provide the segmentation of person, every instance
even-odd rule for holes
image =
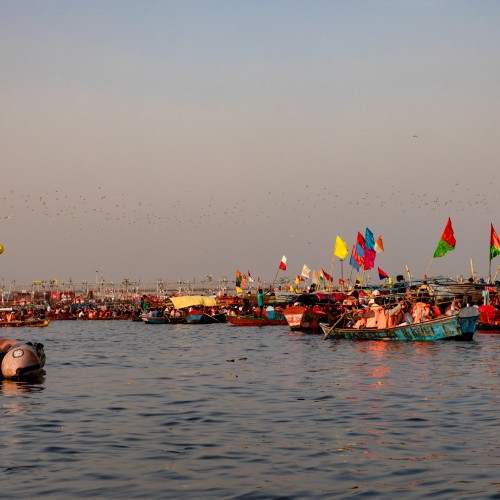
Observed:
[[[269,293],[268,291],[264,292],[263,292],[262,288],[259,288],[258,291],[257,300],[257,304],[259,311],[259,318],[263,317],[262,316],[263,311],[264,307],[264,297]]]

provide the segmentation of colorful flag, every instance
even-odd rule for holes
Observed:
[[[286,256],[283,256],[279,265],[279,269],[284,270],[286,270],[287,267],[286,266],[287,259]]]
[[[250,273],[250,271],[248,271],[248,279],[249,283],[254,283],[254,281]]]
[[[369,228],[366,228],[365,233],[365,248],[369,249],[374,250],[375,240],[374,241],[374,236],[372,232]]]
[[[236,285],[235,291],[236,289],[236,294],[242,293],[243,292],[242,288],[241,288],[237,286]]]
[[[313,271],[313,274],[312,283],[317,284],[319,284],[320,278],[319,273],[315,271]]]
[[[322,269],[320,271],[326,281],[328,281],[332,282],[333,280],[332,276],[327,273]]]
[[[334,250],[334,255],[341,259],[345,259],[345,258],[348,254],[347,242],[343,241],[337,234]]]
[[[361,247],[364,248],[365,246],[365,239],[361,233],[359,232],[358,231],[356,243]]]
[[[358,264],[358,265],[362,266],[364,265],[365,249],[358,244],[356,244],[354,256]]]
[[[389,277],[389,275],[379,267],[377,269],[378,271],[380,281],[381,280],[390,278]]]
[[[241,286],[242,278],[241,272],[238,269],[236,272],[236,286],[239,287]]]
[[[497,234],[494,229],[493,224],[491,224],[490,248],[490,261],[496,256],[500,255],[500,240]]]
[[[374,250],[379,253],[385,252],[384,251],[384,247],[383,243],[382,238],[380,235],[375,243],[374,248]]]
[[[342,278],[339,278],[339,285],[343,286],[345,282],[344,281]]]
[[[452,225],[450,217],[442,234],[442,236],[434,253],[433,257],[435,258],[444,256],[447,252],[452,250],[455,248],[456,242]]]
[[[309,279],[310,278],[310,274],[311,270],[308,266],[304,264],[301,274],[304,277]]]
[[[247,278],[246,275],[242,275],[241,288],[246,288],[247,284],[246,282]]]
[[[350,265],[356,269],[357,272],[358,270],[359,272],[360,266],[355,257],[356,253],[356,244],[353,244],[353,245],[350,258]]]
[[[295,280],[295,284],[298,285],[302,282],[304,282],[304,278],[300,276],[296,276]]]

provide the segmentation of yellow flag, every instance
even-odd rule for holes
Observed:
[[[243,289],[237,286],[236,288],[235,286],[236,294],[242,293],[243,291]]]
[[[340,258],[340,259],[344,259],[348,254],[347,244],[346,244],[337,234],[336,239],[334,251],[334,255]]]

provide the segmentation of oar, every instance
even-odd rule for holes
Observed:
[[[344,317],[347,313],[348,311],[345,312],[341,314],[341,315],[338,319],[334,324],[334,325],[330,327],[330,328],[324,335],[323,340],[326,340],[335,327]]]

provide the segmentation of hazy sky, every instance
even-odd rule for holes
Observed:
[[[375,263],[392,276],[404,272],[406,263],[416,277],[425,273],[449,216],[457,239],[456,249],[431,263],[430,274],[470,275],[470,258],[479,276],[487,276],[490,222],[500,235],[500,2],[496,0],[286,0],[64,1],[0,0],[0,157],[2,177],[0,187],[0,242],[6,249],[0,257],[0,278],[21,282],[41,279],[92,280],[97,270],[107,279],[174,280],[226,276],[233,279],[236,269],[272,281],[283,254],[288,258],[287,276],[299,275],[303,265],[329,271],[336,234],[352,246],[358,232],[370,227],[376,238],[381,234],[386,248]],[[336,260],[334,273],[337,280],[341,268]],[[369,271],[373,282],[379,282],[376,272]],[[344,276],[351,268],[344,262]]]

